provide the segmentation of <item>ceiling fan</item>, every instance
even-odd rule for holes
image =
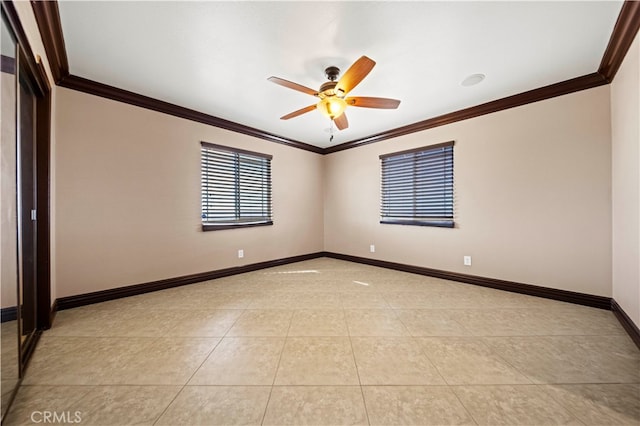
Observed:
[[[348,121],[344,112],[347,106],[386,109],[395,109],[400,105],[400,100],[374,97],[347,97],[346,95],[364,79],[377,63],[366,56],[362,56],[337,80],[340,72],[339,68],[332,66],[325,69],[325,74],[329,80],[320,86],[318,91],[287,80],[272,76],[268,80],[285,87],[321,98],[319,102],[288,114],[281,117],[282,120],[287,120],[317,109],[333,121],[338,129],[342,130],[348,128]]]

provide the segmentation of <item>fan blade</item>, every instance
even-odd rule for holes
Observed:
[[[287,80],[272,76],[268,78],[268,80],[279,85],[298,91],[315,96],[317,96],[317,91],[307,87]]]
[[[365,56],[363,56],[355,62],[344,74],[339,80],[335,88],[336,92],[339,96],[343,96],[350,91],[364,79],[376,64],[376,62]]]
[[[348,105],[358,107],[374,108],[383,109],[395,109],[399,107],[400,101],[395,99],[372,97],[347,97],[345,100]]]
[[[342,113],[341,115],[337,117],[333,120],[336,126],[339,130],[343,130],[347,128],[348,128],[348,121],[345,113]]]
[[[291,118],[293,118],[308,112],[316,109],[316,104],[314,104],[298,110],[281,117],[282,120],[287,120]]]

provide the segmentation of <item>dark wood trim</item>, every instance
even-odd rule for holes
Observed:
[[[324,149],[323,155],[357,147],[448,124],[555,97],[611,83],[635,37],[640,27],[640,1],[626,0],[623,5],[599,67],[596,72],[493,101],[439,116],[363,138],[347,142]]]
[[[326,257],[338,259],[412,273],[455,281],[512,292],[551,299],[608,310],[611,310],[611,299],[606,297],[550,288],[502,280],[440,270],[417,266],[403,264],[330,252],[325,252]]]
[[[606,78],[598,73],[594,73],[546,86],[486,103],[439,116],[363,138],[330,147],[323,150],[324,155],[390,139],[417,132],[500,111],[579,91],[596,87],[607,84]]]
[[[31,0],[31,4],[43,43],[46,52],[53,77],[56,84],[69,74],[69,67],[61,24],[57,1],[35,1]]]
[[[79,295],[65,297],[57,299],[58,310],[62,310],[116,299],[189,284],[253,271],[286,264],[323,257],[327,257],[423,275],[524,294],[609,310],[611,309],[611,298],[550,288],[495,279],[451,272],[416,266],[397,263],[330,252],[318,252],[310,254],[263,262],[173,278]]]
[[[36,331],[24,342],[20,346],[20,377],[22,377],[43,330],[50,326],[50,252],[50,184],[49,180],[50,168],[51,95],[51,87],[42,60],[36,57],[23,28],[14,5],[11,1],[3,0],[1,4],[2,13],[16,38],[16,54],[18,59],[16,71],[21,77],[24,69],[24,76],[29,79],[31,88],[36,98],[36,127],[34,136],[36,141],[36,196],[39,215],[36,226],[37,252],[37,277]]]
[[[201,123],[243,134],[269,141],[316,153],[323,154],[323,149],[315,146],[276,135],[254,128],[220,118],[132,92],[73,75],[70,75],[59,82],[60,86],[132,105]]]
[[[611,298],[508,281],[445,271],[434,269],[330,252],[318,252],[313,253],[218,270],[112,289],[60,298],[56,300],[51,308],[51,323],[58,310],[68,309],[117,299],[224,277],[297,262],[319,258],[326,257],[422,275],[429,276],[512,292],[545,298],[608,310],[612,310],[622,325],[635,343],[640,349],[640,330],[616,302]]]
[[[36,231],[37,239],[36,256],[37,260],[36,271],[38,291],[37,306],[37,329],[47,329],[51,327],[50,316],[51,303],[50,276],[51,263],[50,258],[50,211],[51,207],[50,194],[50,166],[51,150],[50,145],[51,123],[51,93],[49,87],[47,91],[43,96],[36,99],[36,127],[35,131],[36,143],[36,200],[37,212]],[[41,61],[38,68],[42,78],[46,78],[46,72]]]
[[[322,148],[284,137],[265,132],[261,130],[169,103],[70,74],[69,65],[67,57],[57,1],[40,1],[32,0],[31,3],[52,72],[56,84],[67,88],[167,114],[224,129],[320,154],[323,152]]]
[[[17,306],[11,306],[13,307],[8,307],[0,309],[0,322],[4,323],[5,322],[12,321],[17,319]]]
[[[457,111],[331,147],[321,148],[206,114],[69,74],[69,69],[58,9],[57,1],[32,1],[32,6],[50,63],[56,84],[72,89],[164,113],[297,148],[324,155],[436,127],[527,104],[599,86],[611,82],[638,30],[640,23],[640,2],[627,0],[623,5],[609,43],[597,72]]]
[[[618,320],[625,330],[629,335],[639,349],[640,349],[640,328],[636,325],[622,308],[615,300],[616,299],[611,299],[611,309]]]
[[[5,55],[0,55],[0,71],[4,73],[13,74],[15,74],[16,67],[15,64],[15,58],[10,57]]]
[[[14,5],[11,1],[3,0],[1,4],[1,9],[6,18],[9,25],[13,31],[16,38],[16,41],[24,53],[25,65],[27,67],[30,74],[35,77],[36,81],[35,80],[37,95],[41,96],[50,91],[50,86],[45,73],[44,78],[40,72],[39,66],[28,39],[25,33]]]
[[[627,0],[623,4],[608,44],[599,67],[598,72],[604,76],[607,82],[611,82],[615,76],[625,57],[640,27],[640,2]]]
[[[253,271],[322,257],[324,256],[324,252],[317,252],[308,254],[228,268],[167,279],[157,281],[83,294],[59,298],[56,302],[58,310],[68,309],[146,293],[200,282]]]

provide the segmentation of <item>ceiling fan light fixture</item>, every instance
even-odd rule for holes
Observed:
[[[323,113],[326,116],[332,120],[338,117],[346,110],[347,104],[345,100],[339,97],[335,96],[330,96],[322,99],[317,105],[317,109]]]
[[[310,88],[287,80],[272,76],[268,80],[285,87],[320,98],[319,102],[300,109],[279,118],[283,120],[287,120],[298,116],[316,109],[331,120],[338,130],[345,130],[350,126],[345,111],[348,105],[365,108],[392,109],[397,109],[401,101],[393,99],[372,97],[346,97],[348,93],[366,77],[374,66],[376,62],[363,55],[355,62],[351,66],[338,81],[338,77],[340,70],[333,66],[327,68],[325,72],[329,81],[323,83],[318,91]],[[330,140],[334,139],[332,135]]]

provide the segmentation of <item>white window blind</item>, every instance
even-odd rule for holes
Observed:
[[[201,147],[201,184],[202,218],[203,230],[225,229],[248,226],[272,225],[271,172],[271,155],[258,153],[202,142]]]
[[[388,154],[380,155],[382,178],[381,223],[449,227],[454,227],[453,214],[453,142],[446,142],[441,144]]]

